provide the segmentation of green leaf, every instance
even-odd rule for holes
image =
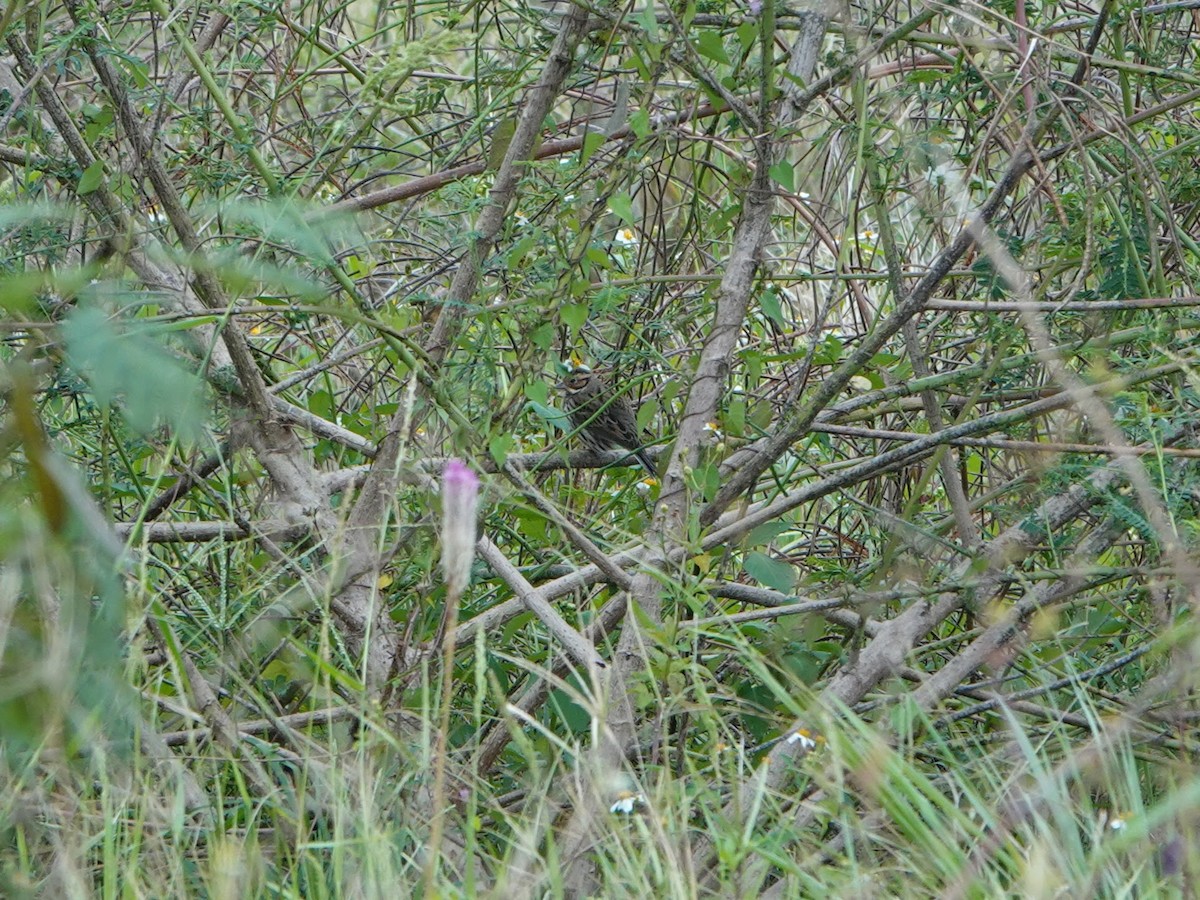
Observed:
[[[648,43],[642,46],[636,46],[632,48],[632,55],[630,59],[639,78],[644,82],[650,81],[653,77],[652,72],[653,64],[660,56],[660,47],[655,44]],[[643,52],[647,58],[643,59]]]
[[[636,416],[635,418],[638,429],[644,431],[655,418],[659,410],[659,404],[652,399],[648,399],[647,401],[638,405]]]
[[[548,529],[548,520],[543,516],[535,511],[521,508],[517,508],[512,511],[520,524],[520,533],[527,539],[542,541],[546,540]]]
[[[731,60],[726,53],[720,33],[713,30],[701,30],[698,35],[696,41],[696,47],[700,55],[719,63],[730,64]]]
[[[604,284],[596,292],[593,299],[592,306],[598,313],[606,313],[616,310],[621,310],[628,306],[629,300],[629,292],[622,288],[616,287],[610,284]]]
[[[757,41],[760,29],[756,22],[748,20],[739,25],[735,32],[743,53],[748,52],[754,45]]]
[[[905,76],[905,80],[914,85],[922,85],[931,84],[941,80],[945,77],[944,73],[934,70],[923,69],[910,72]]]
[[[645,37],[652,41],[657,40],[659,29],[658,23],[655,14],[654,3],[648,3],[643,6],[638,13],[632,16],[633,21],[640,25],[645,33]]]
[[[529,333],[529,340],[536,347],[544,351],[548,351],[553,343],[554,337],[554,327],[552,323],[548,322],[544,322]]]
[[[712,464],[708,464],[695,468],[694,475],[696,485],[705,501],[711,501],[716,495],[720,487],[720,473],[718,467]]]
[[[782,160],[769,168],[769,173],[771,178],[788,192],[794,192],[795,188],[795,173],[793,165],[785,160]]]
[[[0,283],[0,309],[17,314],[25,313],[35,307],[37,299],[46,288],[46,273],[36,269],[5,278]]]
[[[122,60],[126,69],[134,77],[134,82],[138,89],[144,89],[148,87],[153,83],[150,75],[149,65],[144,61],[132,55],[124,54]]]
[[[841,360],[844,344],[833,335],[829,335],[824,341],[815,348],[813,353],[814,363],[818,365],[835,365]]]
[[[491,144],[488,151],[487,170],[493,172],[498,170],[503,161],[516,129],[516,118],[510,116],[498,123],[493,130],[491,137]]]
[[[782,660],[783,666],[805,685],[812,685],[817,681],[824,667],[824,660],[806,648],[802,648],[786,654]]]
[[[81,195],[85,195],[93,192],[103,184],[104,180],[104,165],[102,160],[96,160],[84,170],[79,180],[77,187],[77,193]]]
[[[343,265],[346,272],[351,278],[356,280],[367,277],[372,274],[375,268],[375,264],[373,260],[365,259],[356,254],[352,254],[345,258]]]
[[[536,402],[531,402],[527,407],[538,417],[560,430],[569,431],[573,428],[566,414],[561,410]]]
[[[60,207],[44,203],[6,203],[0,206],[0,227],[5,228],[32,226],[36,224],[68,223],[71,219],[70,210],[64,206]]]
[[[627,194],[621,193],[611,197],[608,205],[612,212],[623,222],[632,227],[637,224],[631,197]]]
[[[741,213],[741,202],[737,203],[732,203],[710,213],[710,217],[708,223],[713,233],[719,233],[724,230],[732,227],[733,220]]]
[[[335,404],[332,396],[328,390],[318,390],[313,392],[307,397],[306,404],[310,412],[320,417],[331,420],[335,418]]]
[[[785,522],[777,521],[775,522],[769,522],[754,528],[750,533],[747,540],[750,546],[755,546],[768,543],[773,540],[792,526]]]
[[[76,372],[88,382],[98,402],[103,405],[116,405],[118,400],[125,418],[131,427],[140,432],[148,432],[165,421],[186,440],[195,439],[201,434],[204,423],[204,396],[200,379],[182,366],[178,360],[145,334],[134,330],[122,331],[98,308],[78,308],[65,322],[62,329],[69,363]]]
[[[569,732],[578,735],[589,734],[591,727],[591,716],[588,711],[578,704],[574,699],[571,693],[558,689],[551,691],[547,705],[557,716]]]
[[[306,269],[292,265],[278,265],[265,260],[248,259],[240,256],[223,256],[216,260],[221,276],[232,293],[252,295],[262,290],[264,286],[277,288],[283,293],[294,294],[307,302],[315,303],[329,300],[329,288],[306,274]]]
[[[349,241],[356,240],[353,222],[348,216],[330,217],[322,215],[319,208],[288,199],[266,201],[234,200],[223,202],[218,210],[227,227],[234,226],[239,230],[260,236],[266,240],[294,250],[300,255],[316,264],[331,265],[335,263],[334,248],[345,239]]]
[[[745,434],[746,428],[746,418],[747,406],[745,394],[735,394],[730,399],[723,418],[724,430],[727,435],[741,436]]]
[[[650,134],[652,129],[649,114],[645,109],[637,109],[631,114],[629,122],[631,129],[638,138],[645,138]]]
[[[522,264],[527,254],[536,247],[536,239],[531,235],[527,235],[516,242],[509,251],[507,257],[509,270],[515,269]]]
[[[795,569],[791,564],[776,560],[760,552],[752,552],[746,556],[743,565],[746,572],[759,583],[782,593],[790,593],[795,585],[797,574]]]
[[[488,441],[489,452],[498,466],[502,466],[506,460],[514,445],[515,441],[514,437],[510,434],[495,435]]]
[[[594,246],[590,246],[585,252],[585,259],[596,265],[601,271],[611,267],[611,260],[609,254],[602,248]],[[588,288],[591,286],[589,281]]]
[[[766,402],[758,402],[749,408],[748,418],[749,422],[760,430],[766,430],[771,424],[773,420],[773,410],[771,404]]]
[[[786,325],[783,312],[778,293],[773,289],[769,289],[760,294],[760,304],[765,315],[778,326],[783,327]]]
[[[527,398],[536,403],[547,404],[549,395],[549,386],[545,381],[539,380],[527,381],[524,387],[524,393]]]
[[[603,132],[595,131],[588,131],[584,136],[581,151],[581,163],[586,164],[598,149],[604,144],[607,139]]]
[[[577,332],[583,326],[587,320],[590,308],[589,304],[583,303],[568,303],[561,306],[559,310],[559,316],[562,322],[568,326],[573,331]]]

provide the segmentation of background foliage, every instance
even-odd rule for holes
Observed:
[[[1197,394],[1199,3],[661,3],[471,2],[219,4],[8,3],[0,59],[0,471],[0,889],[7,896],[922,896],[1185,896],[1197,878]],[[651,477],[616,454],[575,450],[556,384],[584,362],[634,402],[659,468]],[[455,551],[437,479],[454,456],[481,475],[476,554]],[[447,593],[442,566],[472,565],[468,589]]]

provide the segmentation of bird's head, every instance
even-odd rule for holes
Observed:
[[[571,394],[586,390],[591,383],[593,374],[588,366],[580,365],[572,368],[558,385],[559,389]]]

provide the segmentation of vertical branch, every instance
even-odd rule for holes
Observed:
[[[956,448],[947,444],[937,452],[937,461],[944,490],[949,501],[960,541],[968,549],[978,546],[979,536],[959,474],[960,465]],[[906,295],[901,273],[902,266],[885,198],[884,186],[875,159],[875,153],[871,153],[867,163],[869,178],[875,198],[879,231],[888,270],[888,282],[893,296],[897,304],[903,303]],[[927,355],[922,347],[915,318],[906,321],[902,327],[903,339],[917,380],[932,375],[927,362]],[[941,431],[944,426],[941,409],[935,391],[927,389],[919,392],[931,435]]]
[[[714,420],[723,396],[732,354],[745,319],[762,251],[770,233],[774,199],[770,170],[787,145],[771,130],[770,119],[760,123],[765,130],[754,138],[756,164],[717,291],[711,327],[702,348],[680,423],[675,447],[664,476],[662,489],[649,533],[663,536],[662,556],[650,565],[659,566],[685,538],[690,498],[686,476],[699,464],[701,448],[708,440],[707,424]],[[618,769],[636,735],[632,681],[648,664],[643,632],[637,616],[627,616],[610,671],[608,708],[593,762],[599,775]],[[569,882],[578,890],[586,890],[592,880],[581,852],[586,843],[588,828],[596,813],[597,798],[585,798],[568,827],[566,856],[572,862]],[[660,576],[649,569],[635,575],[629,599],[649,622],[656,625],[662,621]],[[769,9],[760,23],[763,70],[772,67],[774,15]],[[823,16],[807,17],[795,45],[809,47],[813,33],[824,33],[827,21]],[[770,89],[771,74],[764,71],[762,85]],[[793,106],[789,100],[782,105],[789,118]],[[804,57],[815,64],[815,55]]]
[[[467,253],[456,269],[444,303],[425,346],[426,351],[434,366],[438,365],[449,351],[462,317],[476,290],[483,261],[491,251],[502,228],[526,164],[530,160],[534,145],[541,133],[544,121],[561,91],[564,80],[573,67],[576,50],[587,30],[589,14],[586,4],[572,4],[566,14],[537,84],[531,89],[522,106],[513,135],[497,171],[486,204],[477,221],[469,241]]]

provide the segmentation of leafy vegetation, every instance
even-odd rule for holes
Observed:
[[[814,11],[768,1],[616,5],[510,0],[352,4],[101,5],[69,0],[61,7],[14,2],[0,11],[0,325],[0,892],[6,896],[423,897],[1188,896],[1197,880],[1197,456],[1198,103],[1196,3],[854,4]],[[560,381],[587,364],[633,404],[658,471],[645,473],[626,453],[584,450],[564,412]]]

